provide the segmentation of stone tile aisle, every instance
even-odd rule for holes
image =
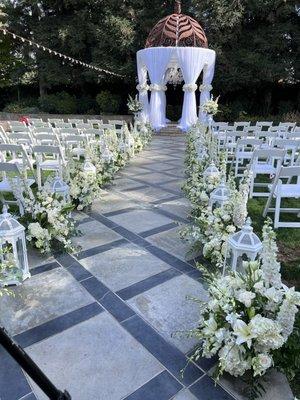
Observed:
[[[199,274],[185,258],[186,248],[179,238],[177,226],[187,223],[188,205],[180,190],[183,179],[184,137],[154,137],[150,147],[137,157],[119,174],[114,183],[93,206],[89,215],[81,213],[76,216],[83,235],[76,239],[82,250],[76,255],[62,255],[43,264],[40,258],[33,261],[33,277],[15,290],[15,297],[0,299],[0,320],[58,387],[69,391],[73,400],[229,400],[234,398],[219,385],[215,385],[207,373],[214,363],[201,360],[197,365],[190,362],[182,379],[181,370],[186,366],[188,354],[196,342],[172,334],[193,327],[198,315],[197,306],[185,298],[189,295],[205,299],[205,293],[199,279]],[[28,380],[12,359],[0,349],[0,400],[45,399],[44,395]]]

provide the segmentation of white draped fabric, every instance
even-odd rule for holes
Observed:
[[[139,92],[139,101],[141,102],[143,109],[140,115],[141,120],[144,122],[149,122],[149,108],[150,110],[149,103],[148,95],[147,74],[147,70],[145,66],[143,64],[140,57],[139,53],[137,53],[137,67],[138,79],[139,83],[137,87],[137,89]]]
[[[150,107],[150,112],[149,114],[152,127],[156,130],[158,130],[165,126],[166,126],[166,110],[165,87],[164,79],[166,70],[173,50],[173,48],[158,47],[154,49],[157,51],[146,51],[149,50],[154,50],[152,49],[147,49],[140,52],[143,61],[147,68],[151,84],[150,88],[151,92]]]
[[[154,47],[145,49],[139,51],[137,56],[138,64],[138,72],[139,82],[143,82],[148,72],[151,83],[151,95],[149,115],[149,121],[154,129],[158,130],[165,126],[167,122],[166,117],[166,99],[165,95],[166,85],[165,87],[166,72],[169,67],[180,67],[182,71],[185,84],[183,85],[184,97],[182,115],[179,126],[182,130],[186,130],[191,126],[197,122],[197,112],[195,92],[197,88],[196,82],[203,69],[203,83],[211,84],[214,73],[215,58],[216,56],[214,51],[209,49],[196,47]],[[209,97],[209,93],[201,92],[201,104]]]
[[[207,118],[205,113],[202,112],[201,108],[204,103],[208,100],[210,99],[210,92],[212,88],[211,84],[214,76],[215,65],[215,61],[211,62],[207,62],[204,67],[203,72],[203,81],[201,86],[200,87],[200,99],[199,118],[200,120],[205,123]]]
[[[185,84],[183,87],[184,93],[183,107],[182,111],[182,115],[179,126],[182,130],[186,130],[192,125],[196,124],[198,118],[197,113],[196,99],[195,92],[197,88],[196,82],[203,68],[204,64],[206,60],[206,56],[205,52],[199,51],[195,51],[195,48],[191,48],[177,47],[176,52],[177,56],[179,65],[182,71],[183,76]]]

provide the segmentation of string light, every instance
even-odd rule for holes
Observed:
[[[44,51],[64,59],[64,60],[68,60],[72,63],[100,72],[114,76],[124,78],[124,75],[121,75],[111,71],[94,66],[68,56],[41,45],[31,40],[30,40],[11,32],[5,28],[1,27],[0,26],[0,31],[5,35],[9,34],[10,35],[11,35],[13,39],[17,39],[22,41],[23,43],[27,43],[31,46],[33,46]]]

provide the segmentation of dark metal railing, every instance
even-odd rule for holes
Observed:
[[[51,400],[71,400],[70,394],[66,391],[63,392],[57,389],[54,385],[37,365],[24,350],[21,346],[20,346],[12,339],[4,328],[0,327],[0,344],[30,377],[40,388],[48,397]]]

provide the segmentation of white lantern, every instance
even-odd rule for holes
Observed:
[[[84,163],[83,168],[83,172],[88,175],[96,175],[96,168],[92,162],[91,162],[87,159]]]
[[[127,149],[126,141],[125,143],[122,139],[119,143],[118,149],[119,147],[120,152],[124,153]]]
[[[0,245],[1,249],[0,254],[0,260],[1,264],[0,271],[0,286],[19,285],[23,281],[31,276],[29,270],[25,234],[25,228],[15,219],[8,213],[6,205],[3,208],[3,214],[0,215]]]
[[[113,154],[112,153],[108,148],[108,147],[105,146],[104,150],[101,154],[101,159],[105,162],[109,163],[111,162],[113,158]]]
[[[223,208],[224,204],[226,204],[228,201],[230,197],[230,190],[227,186],[224,180],[222,180],[218,187],[213,190],[210,195],[209,206],[212,207],[215,205],[218,207]]]
[[[66,203],[69,199],[69,187],[57,174],[51,185],[51,192],[57,194],[62,197]]]
[[[220,175],[220,173],[218,169],[215,165],[214,163],[211,163],[206,169],[203,174],[204,177],[209,178],[218,178]]]
[[[245,223],[241,230],[235,233],[229,237],[227,245],[227,253],[224,266],[224,271],[225,269],[227,260],[230,260],[230,265],[233,271],[239,270],[243,273],[242,268],[243,256],[247,256],[247,260],[254,261],[259,253],[262,249],[262,244],[259,238],[253,231],[251,224],[251,220],[252,219],[248,218]]]

